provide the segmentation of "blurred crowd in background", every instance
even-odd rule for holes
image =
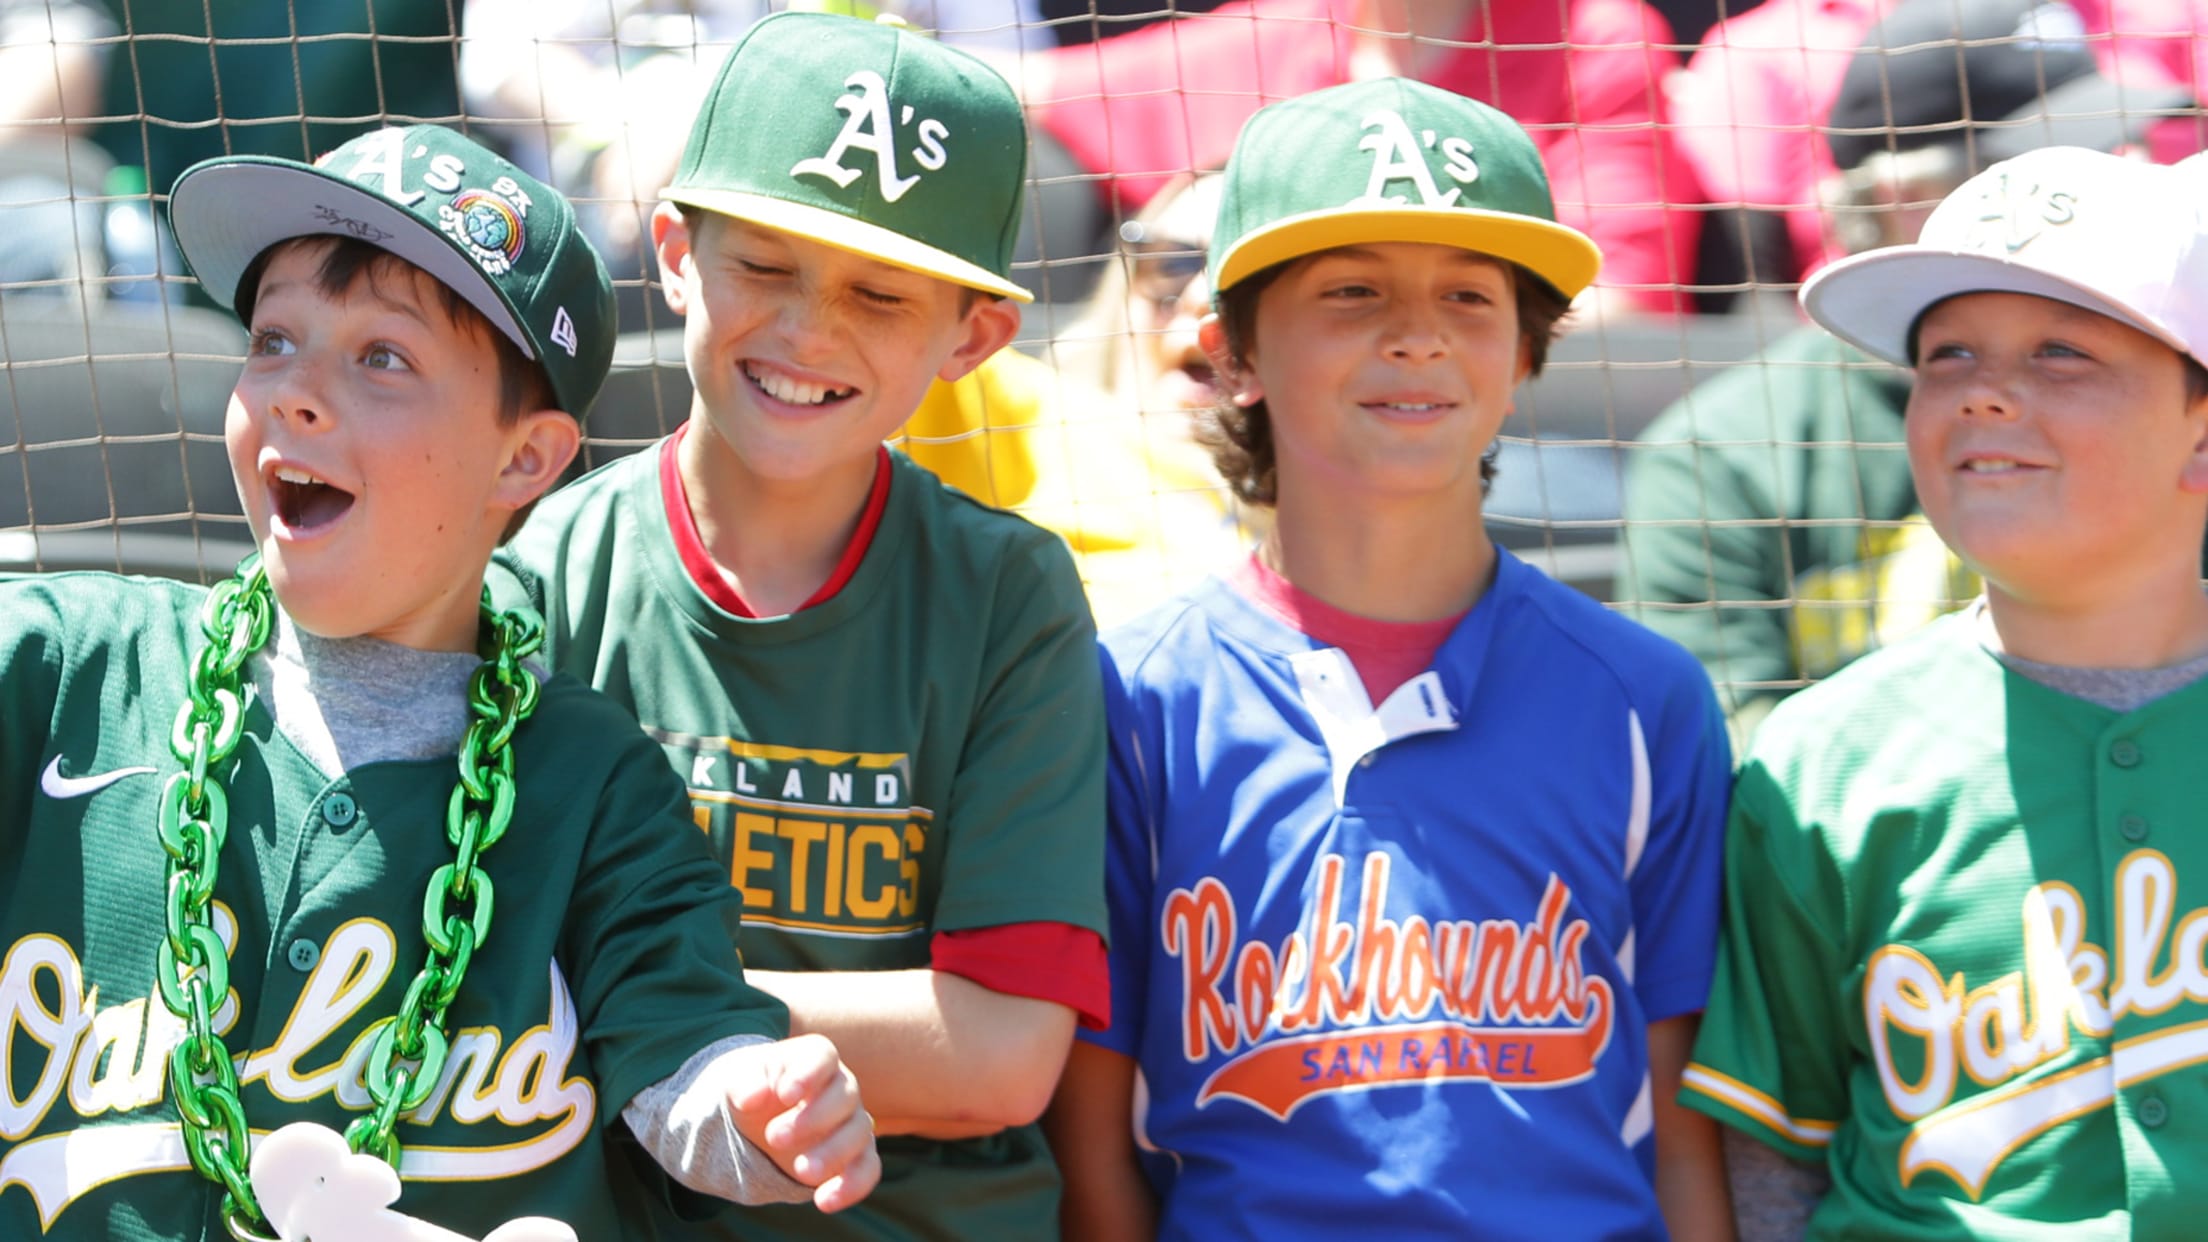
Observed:
[[[198,553],[235,505],[193,465],[218,438],[179,363],[223,351],[180,327],[197,308],[160,216],[167,186],[196,159],[242,151],[308,158],[383,122],[442,121],[492,145],[575,197],[622,293],[625,370],[586,424],[599,462],[668,431],[688,407],[644,225],[720,59],[752,21],[783,6],[892,14],[991,60],[1029,107],[1031,194],[1016,272],[1037,295],[1019,349],[933,394],[902,437],[905,450],[961,487],[1063,533],[1079,555],[1101,622],[1123,618],[1247,547],[1258,517],[1225,491],[1199,443],[1202,411],[1215,400],[1194,330],[1210,301],[1203,273],[1221,165],[1243,120],[1264,103],[1365,76],[1410,75],[1501,107],[1530,130],[1546,162],[1561,217],[1602,245],[1604,274],[1567,321],[1551,376],[1521,403],[1488,515],[1501,541],[1688,644],[1711,670],[1743,730],[1773,701],[1975,589],[1921,526],[1899,443],[1906,377],[1799,325],[1790,294],[1805,276],[1838,256],[1911,238],[1928,208],[1981,167],[2039,144],[2088,145],[2165,163],[2208,146],[2196,92],[2208,58],[2208,0],[884,0],[879,4],[691,0],[0,0],[0,335],[15,426],[0,425],[0,458],[15,457],[24,499],[0,473],[0,528],[65,533],[190,521]],[[129,339],[172,364],[140,403],[91,368],[88,413],[31,394],[40,358],[97,362],[101,341]],[[135,337],[129,306],[160,308],[163,336]],[[96,469],[97,489],[55,478]],[[33,344],[59,322],[60,347]]]

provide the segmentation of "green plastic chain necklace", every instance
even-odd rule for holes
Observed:
[[[164,1005],[186,1025],[186,1035],[171,1052],[168,1067],[189,1159],[198,1172],[224,1189],[223,1218],[234,1238],[252,1240],[272,1237],[247,1176],[250,1142],[234,1061],[212,1023],[228,991],[229,954],[209,918],[219,859],[227,833],[227,796],[214,771],[233,753],[244,728],[239,670],[271,633],[275,607],[267,575],[256,554],[210,593],[199,623],[210,643],[197,654],[169,745],[184,766],[163,789],[158,814],[158,836],[167,855],[166,936],[157,951],[157,988]],[[510,826],[515,792],[512,735],[538,703],[539,681],[521,662],[543,645],[542,619],[528,610],[495,612],[486,593],[481,609],[490,634],[490,654],[469,682],[469,725],[458,755],[459,777],[448,804],[446,830],[456,857],[432,873],[422,909],[428,960],[405,993],[397,1015],[376,1034],[364,1075],[373,1108],[350,1124],[345,1135],[352,1149],[398,1166],[402,1148],[393,1131],[400,1115],[425,1103],[445,1068],[449,1050],[446,1014],[492,922],[493,885],[478,860]]]

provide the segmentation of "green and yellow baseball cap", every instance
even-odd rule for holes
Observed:
[[[456,132],[432,124],[382,129],[348,141],[310,164],[269,156],[217,157],[187,168],[171,191],[169,214],[180,252],[212,299],[234,310],[245,270],[267,247],[296,237],[323,235],[354,237],[404,258],[456,292],[546,371],[560,407],[579,418],[589,410],[610,369],[617,329],[612,286],[604,265],[578,227],[572,207],[560,193]]]
[[[661,198],[794,234],[944,280],[1026,302],[1033,297],[1008,276],[1022,211],[1027,149],[1025,120],[1011,87],[997,72],[968,54],[943,46],[891,19],[869,22],[838,15],[790,11],[757,21],[731,51],[693,125],[678,173]]]
[[[1504,112],[1449,91],[1404,78],[1384,78],[1323,89],[1260,109],[1244,126],[1232,151],[1209,263],[1213,289],[1223,292],[1255,272],[1304,255],[1341,246],[1383,242],[1424,242],[1464,248],[1518,263],[1570,299],[1590,285],[1600,265],[1600,252],[1589,237],[1558,222],[1540,155],[1523,129]]]

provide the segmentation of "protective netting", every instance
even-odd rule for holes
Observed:
[[[1920,524],[1898,441],[1905,378],[1803,327],[1792,296],[1804,276],[1840,255],[1907,238],[1930,205],[1977,167],[2034,145],[2073,142],[2174,162],[2208,143],[2192,94],[2208,48],[2208,0],[1667,0],[1263,0],[1217,3],[914,0],[805,6],[895,12],[998,65],[1031,108],[1030,199],[1014,272],[1035,293],[1015,355],[934,396],[908,427],[904,447],[958,485],[1063,532],[1081,556],[1100,618],[1120,619],[1239,552],[1263,516],[1229,498],[1191,432],[1211,392],[1195,337],[1217,169],[1241,121],[1265,101],[1380,72],[1413,75],[1504,107],[1535,136],[1564,217],[1603,244],[1606,268],[1504,428],[1488,523],[1503,545],[1689,643],[1744,709],[1816,677],[1972,591]],[[623,330],[614,377],[589,419],[582,469],[651,443],[689,411],[679,324],[659,296],[649,222],[706,82],[767,3],[644,0],[0,0],[0,569],[109,568],[197,577],[226,570],[247,545],[220,438],[244,332],[196,291],[164,233],[165,190],[191,161],[230,151],[310,157],[373,125],[427,120],[459,127],[569,192],[616,278]]]

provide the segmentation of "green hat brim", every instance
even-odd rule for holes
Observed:
[[[673,186],[661,192],[661,199],[717,213],[792,234],[901,268],[1026,303],[1034,301],[1034,294],[984,268],[897,232],[818,207],[747,192]]]
[[[417,215],[339,175],[308,164],[274,157],[240,156],[204,162],[182,173],[171,193],[168,211],[181,254],[211,298],[226,309],[235,309],[241,279],[255,258],[270,246],[297,237],[323,235],[364,240],[414,265],[456,292],[534,362],[538,356],[514,306],[458,244]]]
[[[1338,247],[1391,242],[1432,243],[1478,252],[1519,264],[1553,286],[1569,300],[1591,285],[1600,267],[1600,251],[1592,240],[1568,226],[1522,214],[1478,209],[1394,205],[1337,207],[1285,217],[1250,231],[1221,254],[1213,286],[1223,292],[1258,271],[1303,256]]]

